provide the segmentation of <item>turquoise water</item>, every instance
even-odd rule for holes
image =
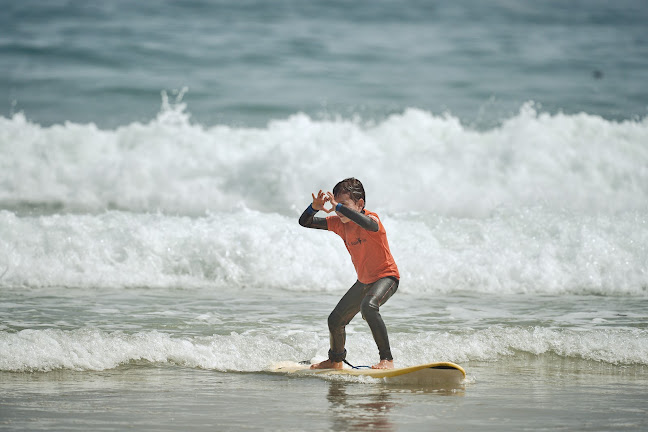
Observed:
[[[5,72],[0,87],[0,245],[0,429],[15,430],[304,430],[430,430],[645,430],[645,390],[648,360],[648,97],[644,83],[648,64],[647,9],[640,1],[598,2],[327,3],[275,2],[129,2],[11,2],[0,17],[0,63]],[[382,308],[397,366],[449,360],[466,368],[467,381],[455,390],[401,387],[382,382],[289,377],[269,372],[278,361],[322,360],[328,351],[327,315],[355,278],[348,254],[336,235],[302,228],[296,222],[315,190],[327,190],[348,175],[361,178],[367,191],[367,208],[380,214],[402,277],[398,293]],[[372,365],[378,355],[366,323],[358,316],[348,326],[349,361]]]
[[[7,31],[0,42],[1,63],[5,78],[1,81],[2,115],[23,111],[39,124],[58,124],[69,120],[111,127],[152,119],[159,107],[160,91],[189,88],[185,99],[196,122],[209,126],[217,124],[257,126],[301,112],[314,116],[337,116],[376,119],[414,107],[438,114],[448,111],[468,123],[489,126],[515,113],[523,103],[533,100],[549,112],[588,113],[615,120],[646,116],[648,94],[643,83],[648,62],[647,8],[642,0],[604,1],[438,2],[416,1],[399,4],[387,1],[365,2],[237,1],[165,1],[152,4],[118,0],[99,4],[80,1],[29,1],[7,3],[0,23]]]

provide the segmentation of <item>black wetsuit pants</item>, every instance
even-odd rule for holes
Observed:
[[[378,348],[381,360],[392,360],[389,342],[386,327],[379,312],[379,307],[383,305],[397,290],[399,282],[395,277],[385,277],[371,284],[364,284],[358,281],[344,295],[328,318],[328,324],[330,332],[330,344],[329,359],[338,362],[343,361],[346,355],[345,344],[346,336],[345,327],[358,312],[362,312],[362,316],[368,323]]]

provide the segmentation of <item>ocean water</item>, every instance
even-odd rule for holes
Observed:
[[[348,2],[170,1],[150,3],[115,1],[93,4],[78,1],[12,2],[3,5],[0,61],[0,333],[0,430],[305,430],[474,430],[646,430],[645,388],[648,382],[648,101],[648,7],[641,1]],[[296,378],[270,372],[279,361],[323,360],[328,350],[327,315],[356,277],[347,252],[337,235],[299,227],[297,220],[315,190],[327,190],[348,175],[364,181],[368,208],[380,214],[402,277],[398,293],[382,308],[398,366],[447,360],[464,366],[468,379],[457,389],[437,389],[397,386],[377,380]],[[348,327],[348,360],[357,365],[377,362],[377,351],[366,323],[357,316]]]

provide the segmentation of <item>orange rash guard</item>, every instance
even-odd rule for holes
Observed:
[[[342,223],[338,215],[328,216],[326,220],[328,230],[336,233],[342,238],[349,253],[357,273],[358,279],[361,283],[370,284],[384,277],[390,276],[399,279],[399,271],[390,251],[385,229],[377,214],[363,209],[364,214],[377,222],[379,228],[377,232],[366,230],[353,221]]]

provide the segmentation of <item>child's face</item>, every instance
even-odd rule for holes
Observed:
[[[346,193],[343,193],[335,196],[335,200],[343,205],[356,211],[361,212],[364,206],[364,201],[365,200],[361,199],[356,202],[351,198],[350,194]],[[341,222],[348,223],[350,219],[337,212],[336,213],[340,218]]]

